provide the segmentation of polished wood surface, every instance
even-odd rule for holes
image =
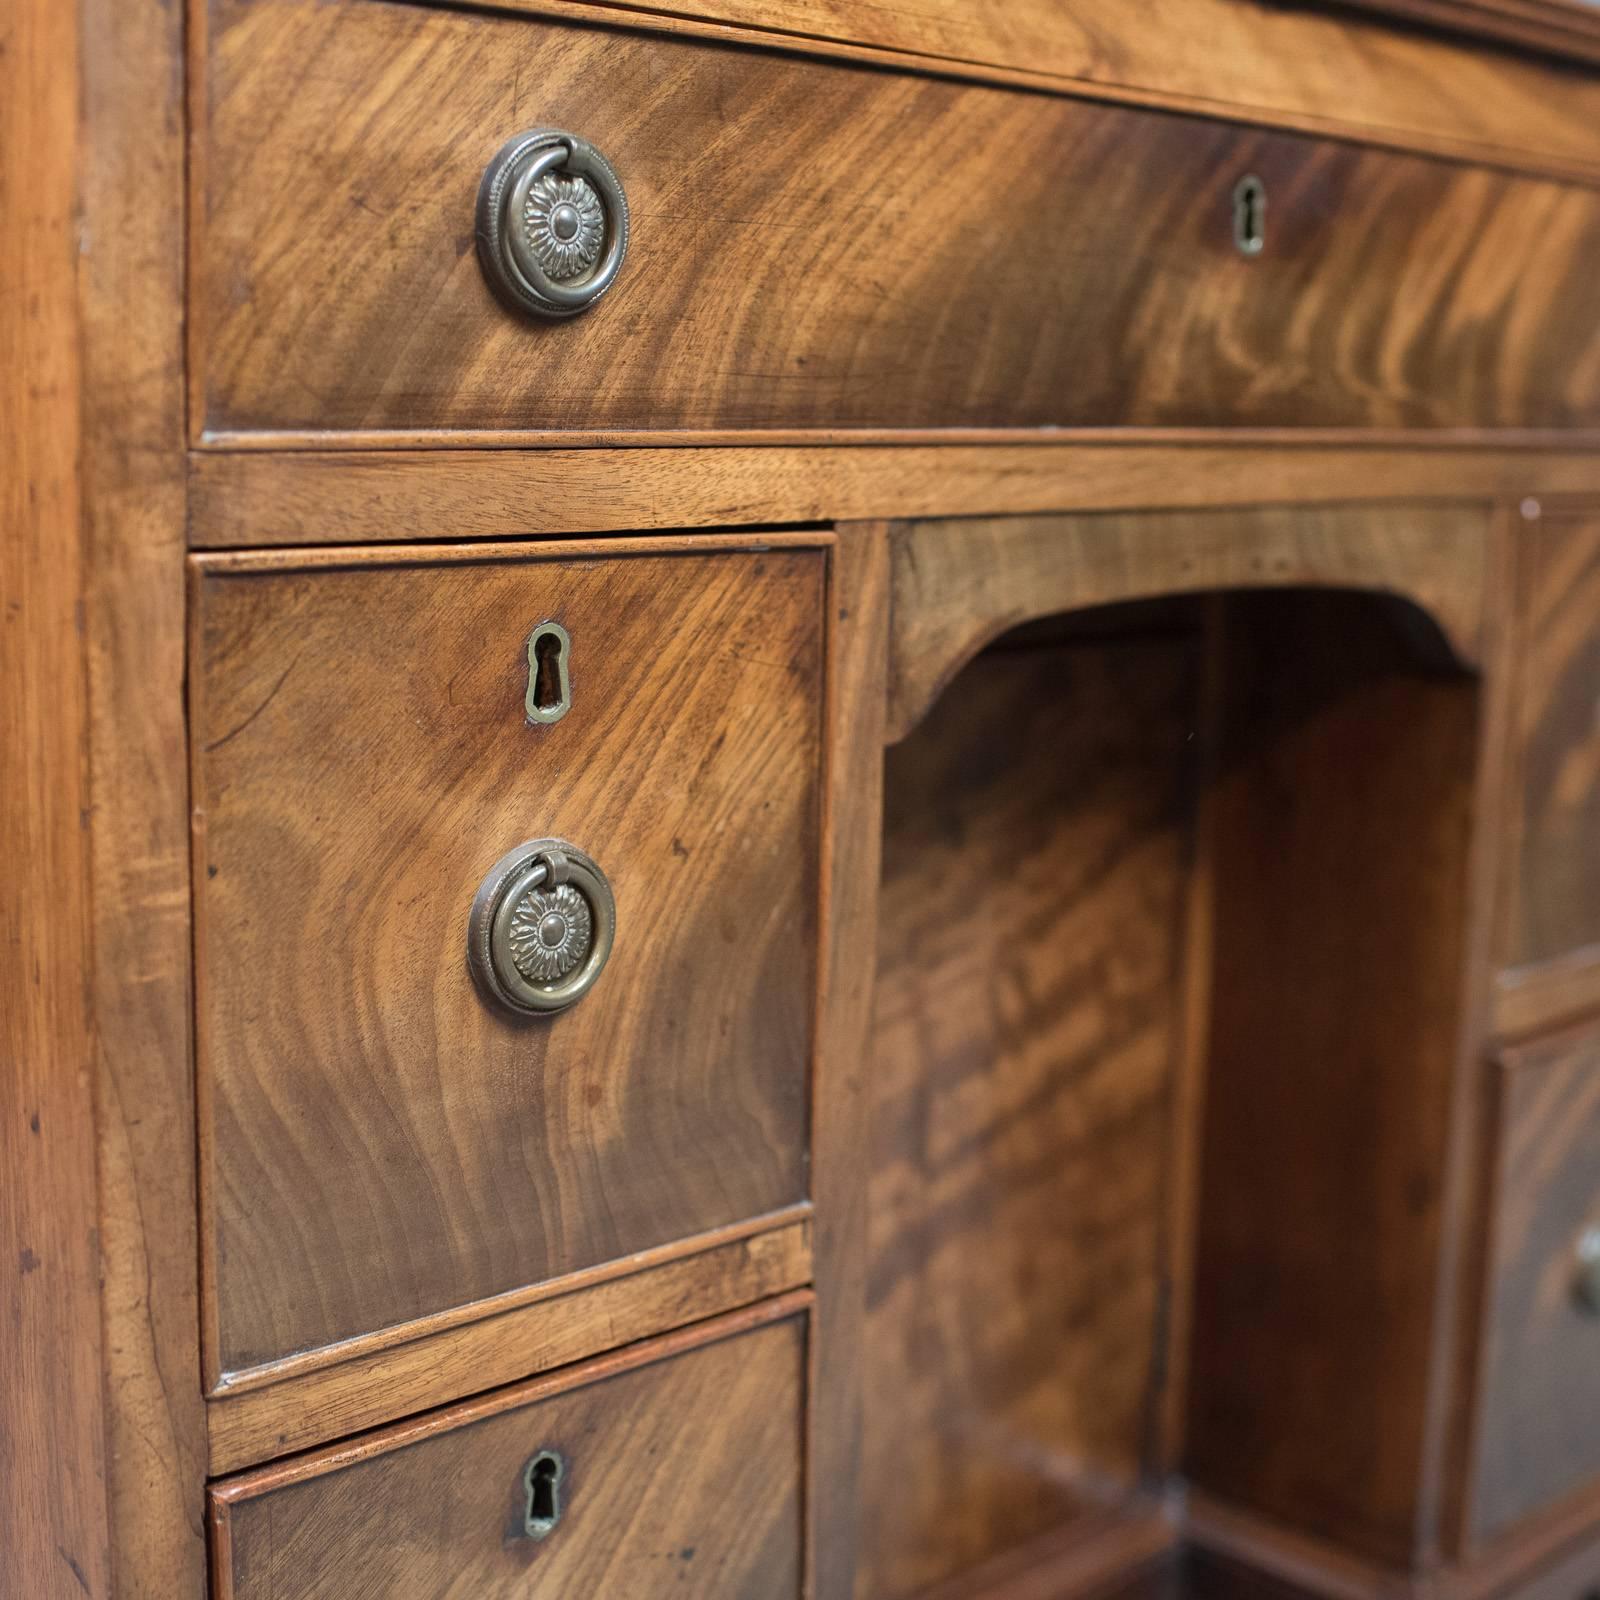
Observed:
[[[890,518],[967,517],[1180,506],[1196,508],[1386,501],[1519,498],[1536,486],[1550,494],[1600,494],[1600,450],[1455,445],[1429,448],[1403,442],[1308,441],[1289,434],[1240,439],[1214,433],[1189,439],[1110,440],[1105,435],[1070,443],[962,442],[832,447],[826,444],[720,448],[346,450],[198,451],[191,458],[190,541],[199,549],[473,537],[480,538]]]
[[[1512,893],[1505,961],[1516,968],[1557,962],[1589,947],[1591,959],[1600,953],[1600,634],[1594,623],[1600,604],[1600,513],[1573,514],[1554,508],[1530,521],[1521,534],[1522,569],[1520,591],[1522,645],[1519,683],[1520,803],[1517,809],[1518,868]]]
[[[1406,19],[1477,34],[1524,47],[1593,62],[1600,62],[1600,10],[1592,0],[1343,0],[1347,3]]]
[[[81,41],[77,11],[42,0],[23,0],[0,11],[0,246],[6,261],[6,292],[0,296],[0,675],[0,735],[4,741],[0,842],[6,864],[0,912],[0,1383],[0,1593],[59,1600],[106,1593],[110,1580],[101,1381],[91,1031],[84,993],[91,955],[91,884],[81,822],[90,800],[83,753],[89,701],[77,611],[84,575],[81,539],[79,361],[75,283],[76,68]]]
[[[1508,1051],[1497,1066],[1498,1138],[1490,1231],[1480,1416],[1472,1480],[1472,1530],[1479,1539],[1488,1538],[1600,1478],[1600,1380],[1594,1364],[1600,1321],[1575,1301],[1576,1245],[1585,1228],[1600,1223],[1600,1034],[1590,1028]]]
[[[183,342],[186,149],[181,6],[79,0],[85,21],[83,75],[76,99],[87,128],[79,185],[77,271],[84,335],[84,628],[88,657],[90,798],[87,826],[95,887],[92,977],[107,1474],[113,1545],[113,1600],[204,1600],[207,1589],[204,1513],[206,1431],[197,1332],[200,1320],[192,1035],[189,807],[184,696],[186,499]]]
[[[807,1095],[813,1034],[826,545],[773,535],[762,551],[529,558],[523,549],[433,551],[442,567],[391,554],[280,572],[218,557],[196,565],[192,657],[199,1068],[211,1377],[420,1319],[790,1204],[806,1196]],[[558,1018],[511,1021],[483,1003],[465,971],[466,919],[480,881],[504,850],[547,835],[591,849],[611,878],[619,909],[616,951],[594,992]],[[572,635],[572,712],[550,727],[524,720],[528,631],[552,616]]]
[[[811,1221],[808,1215],[762,1231],[726,1230],[691,1251],[681,1246],[624,1263],[621,1270],[594,1273],[567,1291],[485,1309],[473,1320],[327,1367],[290,1374],[264,1386],[225,1390],[208,1405],[210,1473],[222,1474],[358,1432],[454,1400],[458,1395],[507,1383],[803,1287],[812,1282]]]
[[[194,416],[204,430],[917,428],[943,426],[1595,427],[1600,422],[1600,286],[1580,263],[1600,248],[1600,197],[1588,190],[1233,126],[656,37],[357,0],[219,0],[210,7],[195,213]],[[463,220],[489,157],[530,120],[580,130],[604,149],[628,185],[633,239],[623,277],[604,305],[567,325],[535,327],[494,301]],[[1258,174],[1268,192],[1268,247],[1253,260],[1234,248],[1232,190],[1243,173]],[[993,150],[1006,151],[1005,204],[947,205],[950,192],[992,193]],[[524,103],[527,60],[539,60],[537,108]],[[371,270],[373,238],[381,238],[388,270]]]
[[[1600,139],[1594,81],[1504,52],[1405,29],[1356,25],[1327,6],[1265,5],[1246,0],[1168,0],[1133,13],[1117,0],[669,0],[500,0],[500,8],[553,17],[627,23],[715,38],[742,37],[905,67],[1172,109],[1215,111],[1270,125],[1296,127],[1539,171],[1600,173]]]
[[[974,661],[889,762],[872,1082],[869,1307],[864,1346],[866,1421],[859,1600],[906,1600],[1137,1496],[1160,1381],[1169,1191],[1168,1157],[1182,1025],[1181,940],[1192,822],[1198,637],[1182,632],[999,649]]]
[[[866,1311],[868,1260],[869,1062],[874,995],[874,960],[881,854],[885,681],[890,603],[888,529],[879,523],[841,526],[829,569],[828,718],[833,734],[824,771],[823,892],[817,1070],[812,1088],[813,1190],[817,1207],[815,1274],[819,1300],[813,1315],[806,1461],[808,1521],[808,1597],[847,1596],[853,1589],[860,1507],[862,1338]]]
[[[1473,682],[1416,649],[1407,620],[1366,596],[1240,596],[1228,636],[1226,732],[1214,804],[1215,960],[1199,1223],[1187,1465],[1198,1487],[1384,1565],[1406,1568],[1424,1545],[1422,1506],[1437,1292],[1462,995],[1479,697]]]
[[[1267,587],[1357,587],[1399,594],[1421,606],[1465,662],[1480,656],[1489,518],[1478,507],[1394,505],[1353,507],[1253,508],[1095,516],[922,521],[898,529],[893,544],[894,622],[891,640],[889,734],[904,737],[977,649],[1016,624],[1053,613],[1159,595]]]
[[[617,1600],[800,1599],[805,1318],[792,1300],[574,1372],[561,1381],[529,1384],[366,1440],[355,1448],[232,1481],[212,1494],[218,1600],[349,1600],[354,1593],[381,1594],[388,1600],[433,1600],[450,1593],[489,1600],[531,1600],[593,1594]],[[556,1528],[541,1542],[520,1535],[526,1502],[520,1484],[526,1462],[546,1448],[564,1457],[564,1511]]]

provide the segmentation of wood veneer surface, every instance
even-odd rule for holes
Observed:
[[[1600,425],[1600,196],[1587,189],[1293,135],[659,36],[362,0],[219,0],[210,7],[197,132],[193,354],[196,423],[205,430],[743,430],[1089,426],[1576,427]],[[622,279],[594,312],[560,325],[532,325],[494,301],[475,259],[471,208],[483,168],[504,139],[531,123],[571,127],[603,147],[629,187],[633,242]],[[1249,259],[1233,245],[1232,189],[1247,172],[1267,185],[1267,249]]]
[[[918,731],[890,753],[872,1083],[868,1312],[863,1353],[866,1402],[860,1600],[903,1600],[1050,1533],[1130,1499],[1150,1443],[1158,1359],[1168,1126],[1182,1008],[1178,985],[1199,641],[1184,634],[993,651],[966,668]]]
[[[805,1198],[815,968],[826,554],[800,548],[559,560],[506,547],[495,558],[272,571],[213,561],[196,566],[193,648],[199,1051],[211,1377],[397,1325],[780,1208]],[[506,849],[550,835],[591,851],[611,877],[619,915],[615,953],[594,992],[559,1018],[511,1020],[481,1000],[465,968],[467,916],[482,877]],[[533,624],[553,616],[572,635],[572,711],[548,728],[525,722],[526,641]]]

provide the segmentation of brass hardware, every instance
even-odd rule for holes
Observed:
[[[489,872],[476,896],[469,919],[468,952],[470,969],[482,992],[507,1009],[527,1016],[565,1010],[590,990],[610,956],[615,933],[615,904],[609,884],[596,861],[564,840],[544,839],[526,842],[500,859]]]
[[[557,1451],[542,1448],[529,1460],[523,1471],[522,1478],[525,1497],[524,1534],[529,1539],[541,1541],[554,1532],[561,1519],[563,1511],[562,1484],[566,1474],[566,1461]]]
[[[526,717],[530,723],[547,725],[560,721],[571,708],[569,665],[571,641],[566,629],[555,621],[544,621],[534,628],[528,640],[528,684],[525,702]]]
[[[1236,248],[1250,258],[1261,254],[1266,245],[1266,220],[1267,198],[1265,184],[1256,175],[1246,175],[1234,187],[1232,198],[1233,216],[1233,235]]]
[[[614,283],[625,256],[629,237],[629,212],[621,181],[607,160],[590,143],[565,131],[541,128],[519,134],[500,148],[484,174],[478,195],[476,235],[481,264],[492,285],[516,308],[544,318],[568,318],[592,306]]]
[[[1575,1250],[1577,1270],[1573,1285],[1574,1298],[1580,1308],[1590,1316],[1600,1316],[1600,1225],[1588,1227],[1580,1237]]]

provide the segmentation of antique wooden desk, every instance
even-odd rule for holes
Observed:
[[[595,0],[10,0],[0,13],[0,635],[3,1077],[0,1164],[0,1594],[7,1600],[959,1600],[1175,1596],[1582,1600],[1600,1590],[1600,11],[1577,0],[1397,0],[1358,7],[1240,0]]]

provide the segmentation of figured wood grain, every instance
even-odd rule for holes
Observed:
[[[186,478],[183,368],[185,139],[182,6],[80,0],[86,28],[79,100],[86,122],[76,266],[84,331],[84,441],[81,459],[86,555],[84,625],[90,689],[88,830],[94,881],[93,1005],[108,1490],[111,1504],[115,1600],[204,1600],[207,1582],[204,1531],[205,1420],[200,1379],[187,769],[184,707]]]
[[[1522,528],[1521,653],[1519,680],[1520,795],[1517,816],[1518,867],[1514,883],[1505,960],[1514,968],[1556,961],[1600,944],[1600,627],[1600,514],[1571,514],[1552,510]]]
[[[110,1592],[97,1261],[91,1036],[84,992],[91,960],[89,867],[86,846],[88,693],[77,611],[85,575],[77,463],[81,439],[80,352],[75,291],[78,69],[82,42],[78,12],[45,0],[21,0],[0,10],[0,244],[7,280],[0,302],[0,669],[0,846],[6,865],[0,904],[0,1370],[0,1594],[99,1600]]]
[[[1574,1298],[1577,1241],[1584,1229],[1600,1221],[1600,1039],[1592,1027],[1507,1051],[1497,1065],[1498,1140],[1494,1170],[1479,1421],[1472,1485],[1472,1532],[1479,1541],[1503,1533],[1518,1520],[1561,1500],[1600,1476],[1600,1382],[1595,1381],[1596,1318],[1582,1310]]]
[[[1480,704],[1477,684],[1415,651],[1402,621],[1367,596],[1323,595],[1231,598],[1225,746],[1213,805],[1216,952],[1198,1240],[1187,1463],[1196,1487],[1373,1564],[1404,1569],[1426,1556],[1431,1533],[1426,1495],[1435,1416],[1432,1388],[1460,1043],[1463,1036]]]
[[[1343,0],[1348,5],[1434,25],[1591,62],[1600,60],[1600,11],[1591,0]]]
[[[438,429],[540,430],[1094,426],[1579,427],[1600,425],[1600,286],[1583,264],[1600,246],[1600,196],[1590,190],[1228,125],[644,35],[361,0],[218,0],[210,7],[195,214],[194,422],[203,430]],[[558,326],[535,326],[496,303],[477,264],[469,211],[485,163],[528,120],[585,131],[605,149],[628,185],[633,241],[622,281],[595,313]],[[1258,173],[1270,193],[1272,242],[1255,260],[1234,248],[1231,191],[1244,172]],[[949,194],[994,194],[993,151],[1005,151],[1005,204],[947,205]]]
[[[713,1600],[735,1595],[800,1600],[806,1295],[801,1295],[534,1385],[525,1385],[363,1441],[358,1447],[228,1482],[211,1494],[219,1600],[347,1600],[354,1583],[389,1600],[431,1600],[448,1592],[504,1600],[604,1593],[608,1600],[653,1600],[664,1593]],[[542,1448],[566,1458],[562,1521],[543,1542],[519,1536],[525,1504],[519,1485],[525,1463]]]
[[[1375,505],[1161,512],[1130,514],[915,522],[898,530],[893,547],[894,605],[890,652],[889,738],[904,737],[973,653],[1013,625],[1049,614],[1149,596],[1237,588],[1331,586],[1370,589],[1405,596],[1426,611],[1464,661],[1473,662],[1480,651],[1488,519],[1481,507]]]
[[[1000,650],[973,663],[916,734],[889,753],[873,1070],[869,1295],[863,1354],[866,1401],[860,1600],[907,1600],[1025,1552],[1034,1542],[1132,1505],[1154,1439],[1166,1256],[1167,1168],[1182,1023],[1181,952],[1192,801],[1198,638],[1183,634]]]
[[[883,740],[889,599],[888,528],[880,523],[841,526],[829,561],[828,747],[823,790],[821,957],[817,1066],[813,1086],[813,1191],[817,1206],[816,1283],[819,1297],[812,1324],[807,1461],[808,1549],[806,1595],[811,1600],[851,1594],[857,1556],[862,1430],[861,1355],[867,1296],[869,1071],[882,830]]]
[[[818,890],[817,842],[827,536],[771,537],[765,553],[703,542],[698,553],[438,550],[436,566],[393,552],[351,565],[201,561],[195,566],[192,696],[203,1203],[210,1379],[293,1353],[351,1339],[778,1209],[805,1198]],[[558,1018],[514,1022],[483,1003],[465,971],[466,918],[481,878],[506,849],[548,835],[591,850],[611,878],[619,913],[615,951],[596,991]],[[552,616],[571,633],[572,711],[548,728],[525,723],[528,631]]]
[[[1253,495],[1272,504],[1513,497],[1536,493],[1600,493],[1600,452],[1475,448],[1380,448],[1211,438],[1194,442],[900,445],[622,449],[197,452],[190,459],[190,542],[196,547],[281,546],[457,537],[485,538],[735,525],[1148,508],[1154,506],[1235,507]]]
[[[1319,7],[1263,5],[1244,0],[1164,0],[1131,16],[1116,0],[674,0],[502,0],[499,8],[558,18],[621,22],[712,37],[764,37],[771,43],[928,71],[1174,109],[1219,112],[1250,120],[1545,171],[1596,174],[1600,167],[1595,84],[1582,76],[1453,40],[1368,25]]]
[[[812,1280],[811,1225],[808,1218],[632,1272],[499,1312],[489,1312],[461,1325],[258,1389],[215,1396],[208,1405],[209,1471],[216,1476],[424,1411],[468,1393],[504,1384],[803,1287]]]

